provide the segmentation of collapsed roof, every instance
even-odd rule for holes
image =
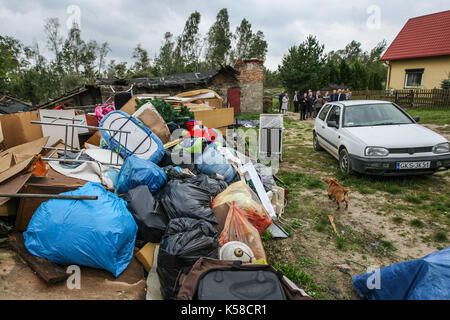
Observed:
[[[177,74],[160,77],[144,78],[120,79],[99,79],[96,83],[96,85],[128,86],[132,85],[139,88],[154,89],[158,89],[172,87],[186,87],[190,85],[198,85],[207,84],[216,76],[220,74],[226,74],[236,79],[236,75],[240,73],[231,66],[227,66],[219,70],[214,70]]]
[[[34,109],[31,104],[22,101],[16,98],[6,95],[4,95],[0,94],[0,114],[10,114],[30,111]]]

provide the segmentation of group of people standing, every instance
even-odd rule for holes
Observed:
[[[319,90],[314,95],[311,89],[306,93],[304,93],[302,97],[296,90],[293,98],[294,106],[294,113],[300,113],[300,120],[304,120],[311,119],[315,118],[318,114],[323,105],[329,102],[351,100],[352,93],[348,87],[346,90],[344,89],[333,90],[332,94],[330,95],[328,90],[323,96]],[[284,93],[279,95],[280,107],[280,113],[282,110],[284,115],[287,115],[290,103],[290,98],[288,93]]]

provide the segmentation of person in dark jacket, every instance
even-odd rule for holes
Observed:
[[[306,120],[306,116],[308,108],[308,97],[307,93],[304,93],[303,98],[300,99],[300,120]]]
[[[283,111],[282,110],[282,107],[283,101],[282,101],[285,95],[286,94],[282,93],[279,95],[279,105],[280,103],[279,108],[279,112]]]
[[[314,110],[314,116],[312,117],[316,118],[320,111],[322,107],[326,102],[320,94],[320,92],[318,92],[316,97],[317,97],[315,101],[314,102],[314,106],[313,104]]]
[[[343,90],[339,89],[338,92],[338,100],[336,101],[346,101],[346,95],[345,90]]]
[[[339,101],[338,100],[338,95],[336,90],[333,90],[333,92],[331,96],[331,102]]]
[[[294,105],[294,112],[297,113],[299,112],[300,98],[300,94],[299,96],[298,91],[295,91],[294,98],[293,97]]]

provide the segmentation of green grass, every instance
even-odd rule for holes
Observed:
[[[441,125],[450,124],[450,108],[441,110],[437,109],[437,110],[430,109],[416,108],[412,108],[405,110],[413,117],[420,117],[420,123],[425,124],[432,124]]]
[[[405,201],[416,204],[418,204],[422,203],[422,199],[419,197],[412,194],[407,194],[405,197]]]
[[[410,225],[417,228],[423,228],[425,224],[424,223],[424,222],[419,219],[416,218],[410,221]]]
[[[303,267],[312,267],[318,264],[317,263],[314,259],[306,256],[302,256],[297,259],[298,264]]]
[[[285,276],[295,283],[305,288],[308,294],[314,297],[317,292],[323,291],[323,288],[316,284],[312,276],[308,273],[300,268],[299,266],[282,263],[275,263],[274,266],[277,270],[281,271]]]
[[[443,242],[447,241],[447,235],[445,231],[441,230],[434,232],[432,236],[432,239],[437,242]]]
[[[308,189],[322,189],[322,190],[326,189],[325,183],[316,178],[304,173],[294,172],[282,170],[277,173],[277,176],[282,180],[284,185],[287,189],[291,191],[301,187]]]
[[[397,217],[393,217],[392,220],[393,222],[397,224],[401,224],[404,220],[402,217],[396,216]]]

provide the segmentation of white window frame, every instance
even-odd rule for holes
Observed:
[[[425,69],[406,69],[405,72],[405,80],[404,87],[405,89],[414,88],[421,88],[423,84],[423,80],[424,74]],[[420,84],[417,86],[409,86],[407,85],[408,81],[408,77],[410,73],[419,73],[420,71],[422,72],[421,75]]]

